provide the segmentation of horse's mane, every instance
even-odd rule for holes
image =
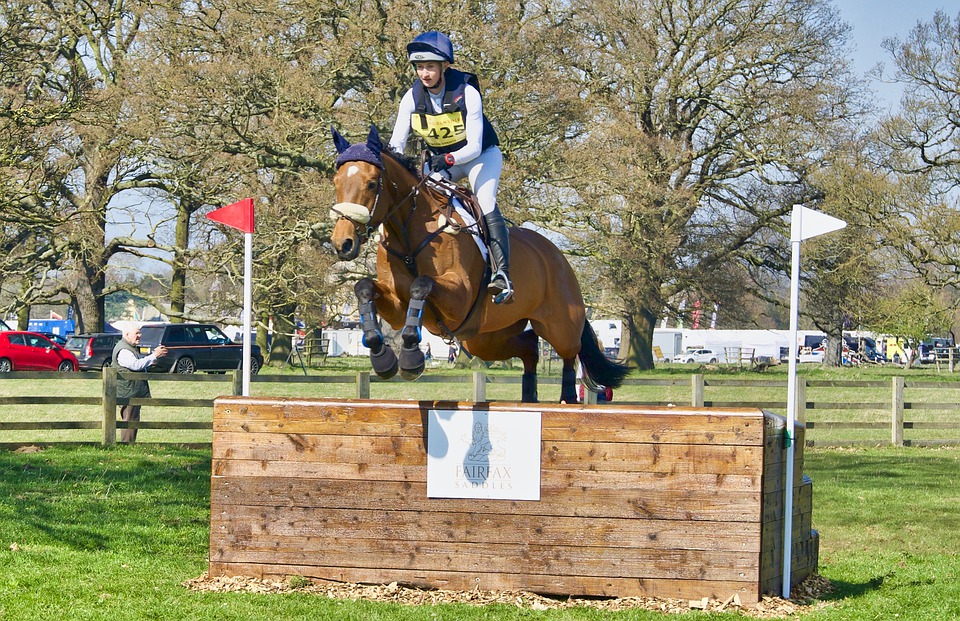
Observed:
[[[390,156],[401,164],[412,174],[418,179],[423,175],[419,169],[419,163],[416,158],[404,154],[388,146],[381,151]]]
[[[424,175],[420,167],[420,163],[419,158],[412,156],[408,156],[388,146],[383,149],[381,153],[389,156],[393,158],[412,174],[417,181],[427,181],[421,184],[421,190],[432,196],[437,205],[444,205],[449,204],[450,199],[449,192],[442,190],[434,180],[428,178],[424,179]]]

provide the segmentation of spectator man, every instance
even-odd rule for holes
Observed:
[[[144,372],[154,362],[167,354],[167,348],[160,344],[150,355],[141,356],[139,348],[141,333],[139,327],[126,327],[122,333],[122,337],[113,350],[112,365],[119,370],[138,372]],[[117,399],[151,398],[148,381],[137,379],[125,379],[117,377]],[[139,422],[141,405],[121,405],[120,414],[121,419],[126,422]],[[121,430],[121,442],[131,444],[135,442],[138,430],[134,427]]]

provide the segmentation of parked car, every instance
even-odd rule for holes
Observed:
[[[678,363],[717,363],[719,359],[719,355],[714,350],[708,349],[690,349],[683,353],[673,357],[673,362]]]
[[[240,368],[243,351],[242,343],[234,342],[216,326],[211,324],[183,324],[166,323],[162,324],[146,324],[141,327],[140,349],[143,354],[149,354],[156,347],[162,344],[167,347],[169,353],[147,369],[151,372],[193,373],[197,371],[222,372]],[[251,373],[256,374],[262,366],[263,358],[259,347],[252,344],[251,357]]]
[[[75,371],[79,368],[77,360],[73,354],[40,334],[26,331],[0,331],[0,372],[42,370],[65,371]]]
[[[68,337],[50,332],[36,332],[42,335],[48,339],[61,346],[65,346],[68,340]]]
[[[929,364],[936,363],[938,351],[945,351],[954,346],[951,338],[937,337],[933,337],[922,340],[919,346],[918,357],[918,361],[922,363]]]
[[[88,333],[90,334],[73,335],[67,342],[65,348],[73,352],[78,361],[80,370],[101,370],[112,365],[112,356],[115,345],[123,336],[119,333]]]

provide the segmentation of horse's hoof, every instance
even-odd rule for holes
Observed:
[[[400,353],[400,369],[401,377],[407,380],[415,380],[421,376],[425,368],[425,360],[423,352],[419,349],[419,345],[411,348],[403,347]]]
[[[384,345],[378,353],[371,352],[370,359],[374,371],[381,379],[389,379],[395,376],[399,367],[396,354],[390,346]]]

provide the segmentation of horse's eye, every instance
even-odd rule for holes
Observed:
[[[377,190],[377,182],[373,180],[370,180],[372,181],[367,182],[367,189],[373,192]]]

